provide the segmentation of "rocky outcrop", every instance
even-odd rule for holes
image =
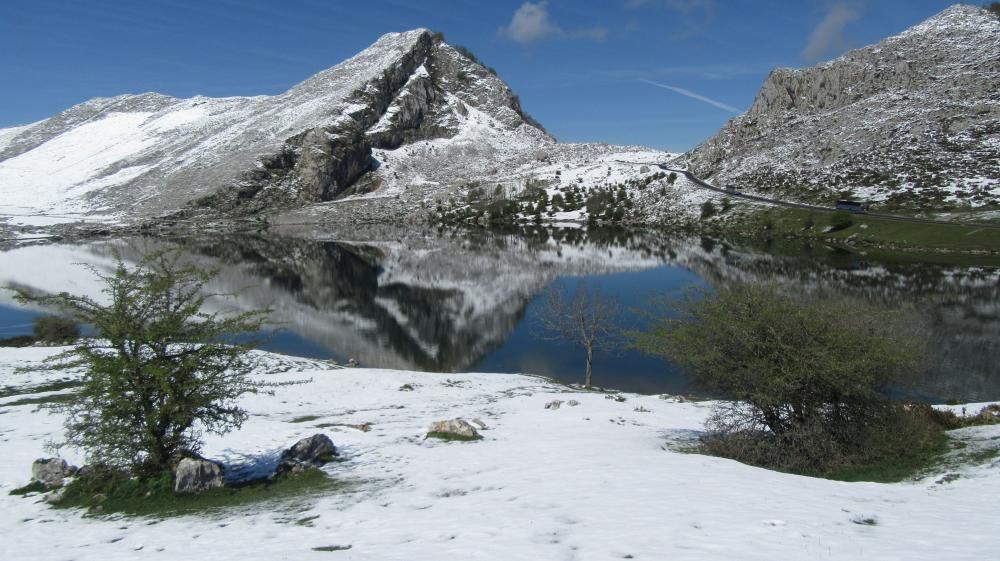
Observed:
[[[175,478],[175,492],[183,494],[203,492],[215,488],[223,487],[225,483],[222,464],[205,459],[193,457],[185,457],[179,461],[174,470]]]
[[[68,464],[65,460],[58,458],[45,458],[35,460],[32,464],[32,480],[48,487],[61,487],[65,478],[75,475],[78,471],[78,469]]]
[[[461,418],[455,418],[457,419],[437,421],[431,424],[428,430],[427,438],[438,438],[446,440],[479,440],[481,436],[473,425]]]
[[[311,467],[318,467],[331,461],[338,455],[337,449],[331,439],[323,434],[317,434],[300,440],[282,453],[276,470],[276,474],[300,472]]]
[[[751,107],[688,155],[694,173],[722,184],[734,184],[744,191],[777,195],[794,200],[828,204],[840,196],[874,201],[875,208],[923,210],[975,207],[1000,203],[1000,94],[995,86],[1000,82],[1000,21],[982,8],[960,4],[946,10],[923,23],[877,44],[850,52],[830,62],[808,69],[777,69],[768,76]]]

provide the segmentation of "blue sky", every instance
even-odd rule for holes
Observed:
[[[274,94],[358,52],[386,32],[425,27],[444,32],[448,42],[466,46],[510,84],[526,109],[561,140],[640,144],[674,150],[690,149],[748,106],[769,70],[777,66],[805,67],[904,30],[947,7],[952,2],[929,0],[628,0],[582,1],[367,0],[363,2],[327,0],[2,0],[0,12],[0,127],[36,121],[92,97],[155,91],[180,97]]]

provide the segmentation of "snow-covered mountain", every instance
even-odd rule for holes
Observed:
[[[93,99],[36,124],[0,130],[0,205],[10,212],[99,213],[138,218],[165,214],[242,215],[302,208],[327,200],[360,199],[407,207],[393,210],[400,216],[476,182],[523,184],[540,167],[562,168],[596,166],[612,166],[624,176],[639,176],[638,166],[616,163],[616,159],[666,160],[666,153],[627,147],[559,144],[523,110],[510,88],[466,50],[448,45],[440,34],[421,29],[387,34],[359,54],[275,96],[179,99],[154,93]],[[339,211],[337,205],[323,205],[305,215],[324,219]]]
[[[722,183],[732,183],[749,192],[772,193],[790,199],[830,203],[839,195],[870,200],[887,209],[929,210],[978,207],[1000,204],[1000,19],[982,8],[959,4],[898,35],[871,46],[851,51],[832,61],[809,69],[775,69],[766,79],[751,108],[689,154],[690,165],[700,175]]]

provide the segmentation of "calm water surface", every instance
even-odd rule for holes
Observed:
[[[619,300],[625,310],[647,309],[651,298],[679,299],[688,289],[754,280],[770,283],[792,292],[832,290],[857,298],[913,307],[930,343],[928,362],[900,383],[897,392],[929,401],[999,399],[1000,390],[1000,264],[882,257],[833,248],[791,244],[748,247],[702,238],[666,237],[659,233],[538,229],[520,233],[375,230],[328,237],[242,236],[174,240],[122,239],[79,244],[28,246],[0,253],[0,284],[98,295],[99,288],[79,262],[106,269],[113,264],[113,250],[132,260],[153,247],[178,247],[201,266],[221,269],[210,289],[237,295],[216,305],[221,309],[272,309],[273,326],[266,349],[301,356],[359,361],[364,366],[451,372],[526,372],[581,383],[585,361],[579,348],[540,339],[537,314],[545,288],[572,291],[581,282]],[[594,368],[596,385],[646,393],[699,393],[674,366],[661,360],[621,350],[597,353]],[[39,311],[21,309],[5,295],[0,296],[0,338],[30,333],[32,317]],[[625,313],[622,327],[641,326],[637,315]]]

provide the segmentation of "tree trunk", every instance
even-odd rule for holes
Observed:
[[[593,349],[593,345],[587,345],[586,349],[587,353],[586,367],[585,378],[585,389],[591,389],[592,383],[592,369]]]

